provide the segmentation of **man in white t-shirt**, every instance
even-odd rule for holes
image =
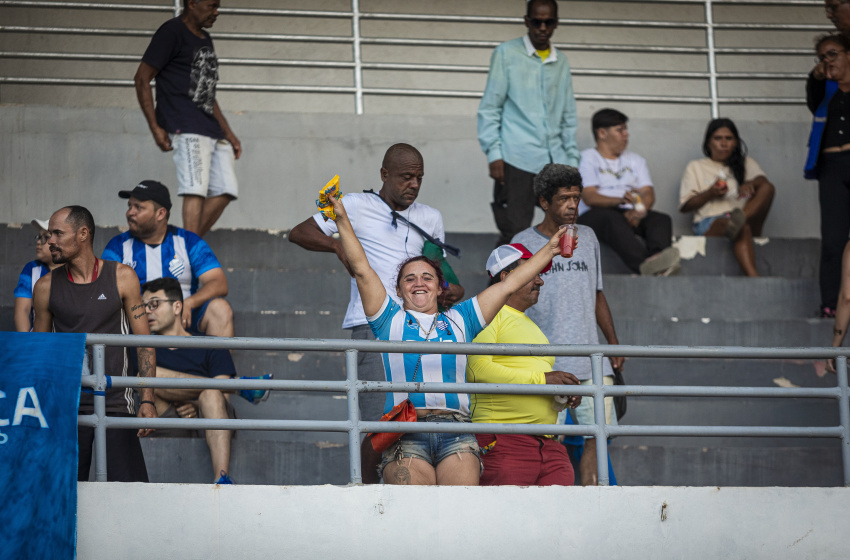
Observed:
[[[445,241],[443,221],[440,211],[415,201],[420,190],[424,173],[424,163],[421,153],[409,144],[395,144],[386,151],[380,171],[382,186],[380,192],[346,193],[342,200],[356,234],[365,251],[371,266],[377,273],[392,298],[396,293],[395,282],[399,266],[406,258],[422,255],[426,245],[426,239],[413,224],[436,240]],[[350,273],[339,239],[332,237],[337,231],[335,221],[324,219],[320,212],[290,230],[289,240],[308,250],[335,253]],[[352,331],[352,339],[375,339],[368,324],[354,278],[351,278],[350,300],[342,327]],[[386,381],[380,354],[360,352],[358,360],[358,378],[369,381]],[[438,259],[449,282],[439,303],[446,308],[460,300],[464,291],[444,257],[443,251],[439,251]],[[360,393],[361,419],[373,421],[382,417],[386,393]],[[364,483],[374,469],[363,467]],[[372,447],[365,445],[364,450],[364,465],[368,465],[365,453]]]
[[[679,272],[679,251],[672,247],[672,225],[670,216],[651,209],[655,201],[654,189],[645,158],[626,150],[629,138],[626,115],[613,109],[602,109],[592,116],[592,127],[597,147],[582,151],[580,169],[584,185],[577,223],[591,227],[600,241],[612,247],[630,269],[643,275],[669,275]]]

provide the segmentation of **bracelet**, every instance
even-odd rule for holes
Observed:
[[[140,406],[144,404],[149,404],[155,407],[155,402],[148,400],[141,400],[140,402]]]

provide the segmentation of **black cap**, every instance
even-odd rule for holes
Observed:
[[[146,180],[141,182],[133,190],[125,190],[119,191],[119,197],[126,199],[132,197],[142,201],[152,201],[162,206],[170,211],[172,205],[169,192],[167,187],[159,182],[151,180]]]

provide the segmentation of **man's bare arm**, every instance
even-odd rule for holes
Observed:
[[[342,249],[342,245],[340,240],[327,235],[320,229],[312,216],[296,226],[290,231],[289,240],[299,246],[308,250],[318,252],[331,252],[335,254],[352,277],[353,273]]]
[[[117,275],[119,293],[122,299],[126,316],[132,333],[138,335],[150,335],[146,311],[141,299],[138,277],[133,269],[123,264],[118,264]],[[139,377],[156,377],[156,362],[155,349],[150,347],[137,347]],[[139,393],[142,403],[139,408],[138,417],[143,418],[157,418],[156,406],[145,403],[145,401],[154,402],[154,388],[140,388]],[[138,437],[145,437],[155,430],[147,428],[143,428],[138,431]]]
[[[215,118],[223,130],[227,141],[231,143],[234,151],[235,159],[239,159],[242,152],[241,142],[230,127],[228,122],[221,111],[217,101],[214,101],[213,114]]]
[[[151,132],[158,147],[163,151],[168,151],[172,150],[172,145],[168,133],[157,123],[154,103],[152,91],[150,84],[151,80],[158,74],[158,70],[145,62],[141,62],[134,77],[134,81],[138,102]]]
[[[32,308],[32,298],[16,297],[14,303],[14,313],[13,311],[15,330],[18,332],[29,332],[31,327],[30,320],[30,316]]]
[[[618,345],[619,343],[615,330],[612,316],[603,291],[599,290],[597,291],[595,311],[597,322],[605,337],[609,345]],[[624,357],[611,357],[610,360],[613,368],[617,370],[621,370],[624,362]]]
[[[33,330],[35,332],[52,332],[53,318],[52,314],[49,310],[49,298],[52,279],[52,275],[49,274],[40,278],[33,289],[33,307],[35,311],[35,316]]]

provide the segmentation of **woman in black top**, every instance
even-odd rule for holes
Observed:
[[[826,78],[838,82],[838,88],[827,101],[826,122],[821,136],[817,166],[817,174],[821,215],[821,233],[822,241],[820,271],[820,284],[822,303],[822,316],[831,317],[835,314],[840,284],[842,255],[850,233],[850,38],[844,35],[836,34],[822,37],[817,41],[816,48],[817,56]],[[807,104],[814,114],[827,95],[825,88],[807,88]]]

